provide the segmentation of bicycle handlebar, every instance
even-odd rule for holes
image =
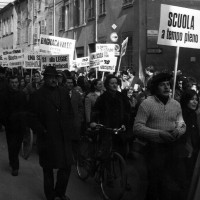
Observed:
[[[120,132],[124,132],[126,129],[124,125],[123,125],[119,128],[108,128],[101,124],[96,124],[96,126],[94,128],[97,130],[101,129],[111,131],[116,135]]]

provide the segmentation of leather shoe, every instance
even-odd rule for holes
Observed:
[[[18,176],[18,171],[19,170],[16,169],[12,170],[12,174],[11,172],[12,176]]]

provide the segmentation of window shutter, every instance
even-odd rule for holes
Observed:
[[[59,30],[62,30],[62,7],[60,7],[59,10]]]
[[[30,45],[32,41],[31,42],[32,34],[32,24],[29,24],[28,31],[28,44]]]
[[[50,11],[49,16],[49,28],[48,26],[49,29],[49,33],[53,33],[53,13],[54,12]]]
[[[34,0],[34,17],[37,17],[37,2],[38,4],[37,0]]]
[[[34,44],[37,44],[38,42],[38,29],[37,24],[35,24],[33,38]]]
[[[45,25],[46,27],[45,21],[46,20],[42,20],[41,23],[41,34],[46,34],[46,28]]]
[[[45,8],[49,7],[48,6],[48,0],[45,0]]]

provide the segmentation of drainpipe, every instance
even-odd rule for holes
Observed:
[[[97,6],[98,2],[97,4],[98,0],[96,0],[95,3],[95,43],[99,42],[98,41],[98,4]]]
[[[53,0],[53,34],[55,37],[55,0]]]

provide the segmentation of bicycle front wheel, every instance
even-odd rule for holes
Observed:
[[[122,156],[118,153],[117,152],[113,152],[110,157],[108,161],[106,161],[104,169],[102,173],[101,182],[101,188],[103,195],[106,200],[119,200],[122,198],[125,191],[127,175],[126,170],[126,165],[125,161]]]
[[[84,136],[83,136],[80,141],[80,144],[77,159],[76,164],[76,168],[78,176],[81,180],[85,180],[89,177],[90,173],[91,164],[90,159],[90,154],[89,156],[91,142],[90,142],[88,137]]]
[[[20,153],[23,158],[27,160],[30,155],[31,151],[32,151],[33,143],[33,131],[30,129],[28,129],[25,134],[21,145],[21,149]]]

